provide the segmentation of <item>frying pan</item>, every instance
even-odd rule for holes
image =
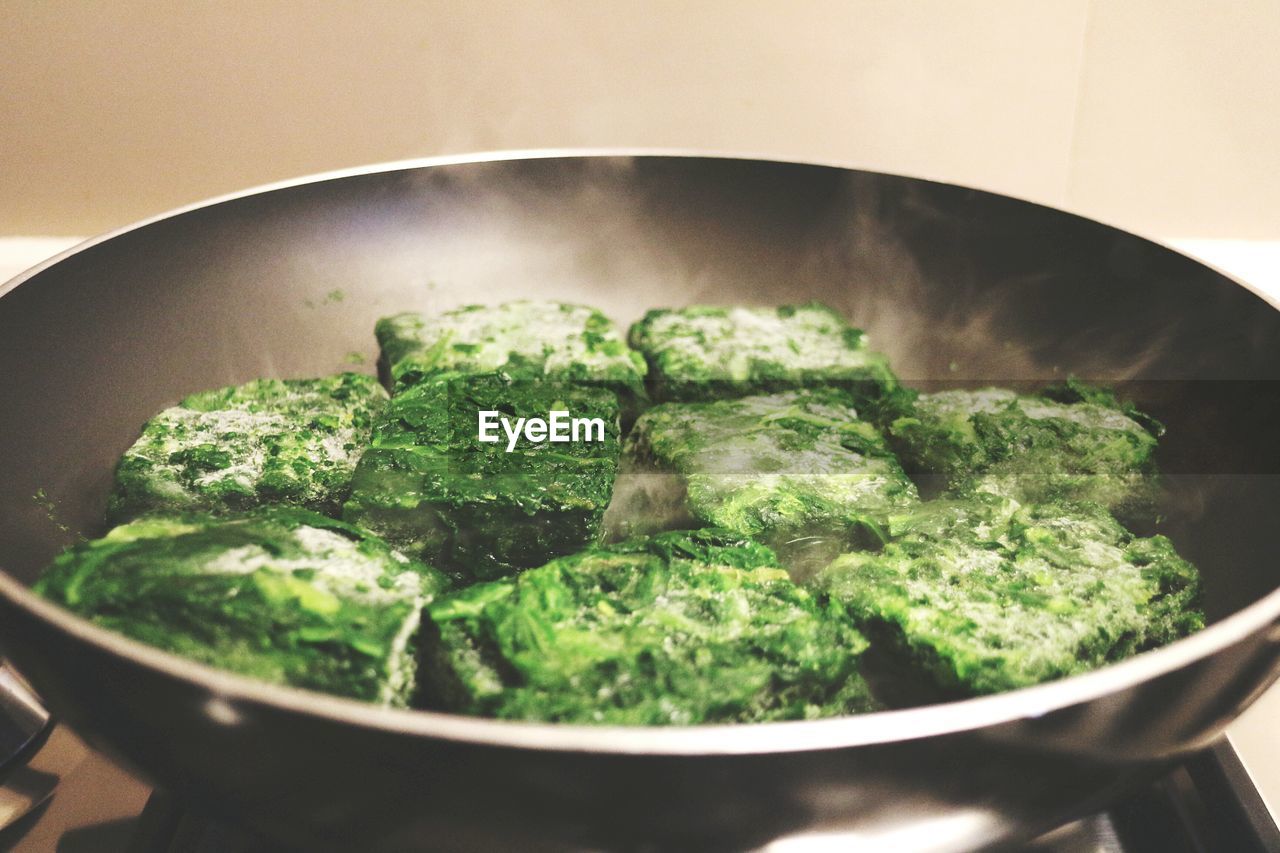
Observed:
[[[302,849],[802,848],[838,834],[847,849],[961,850],[1030,835],[1096,808],[1215,738],[1280,673],[1280,597],[1274,513],[1280,502],[1276,440],[1280,315],[1270,303],[1211,269],[1149,241],[1071,214],[972,189],[831,166],[676,154],[616,153],[488,156],[418,161],[303,179],[183,209],[89,242],[9,283],[0,299],[0,630],[3,650],[59,718],[174,793]],[[33,596],[27,588],[51,557],[78,534],[97,534],[113,465],[147,417],[190,391],[266,376],[309,376],[374,363],[373,322],[381,314],[522,297],[561,299],[597,305],[625,324],[649,307],[700,302],[771,304],[820,299],[844,311],[913,383],[1028,384],[1074,375],[1115,384],[1169,426],[1160,456],[1168,495],[1162,528],[1203,571],[1210,627],[1172,645],[1090,673],[1002,695],[843,719],[749,725],[635,729],[499,722],[436,713],[397,711],[265,684],[196,665],[99,629]]]

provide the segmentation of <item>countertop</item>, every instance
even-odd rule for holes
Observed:
[[[1257,701],[1253,707],[1229,728],[1229,736],[1272,812],[1280,822],[1280,684]],[[1211,265],[1245,282],[1280,305],[1280,241],[1200,240],[1167,240],[1172,247],[1202,259]],[[0,237],[0,282],[4,282],[18,273],[79,242],[82,238],[56,237]],[[97,814],[89,803],[72,802],[90,793],[96,783],[130,787],[137,794],[122,801],[140,807],[146,795],[146,787],[121,770],[103,762],[97,772],[77,790],[75,798],[66,791],[50,807],[83,809],[99,822],[130,815]]]

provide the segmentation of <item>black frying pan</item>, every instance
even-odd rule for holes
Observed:
[[[961,187],[822,166],[701,156],[585,156],[436,159],[304,180],[189,208],[90,242],[8,284],[0,301],[0,521],[0,623],[3,649],[59,717],[173,791],[310,850],[586,846],[736,848],[844,831],[868,848],[957,850],[1040,831],[1100,804],[1217,736],[1280,672],[1280,578],[1277,549],[1280,316],[1272,305],[1211,269],[1143,239],[1066,213]],[[1075,375],[1115,383],[1170,426],[1161,459],[1170,492],[1165,530],[1204,573],[1211,626],[1195,636],[1094,673],[1005,695],[846,719],[694,728],[626,729],[506,723],[421,712],[399,712],[250,681],[170,656],[101,630],[34,597],[26,588],[75,531],[97,534],[113,465],[148,416],[190,391],[269,375],[305,377],[347,368],[357,352],[373,365],[372,322],[383,313],[522,297],[565,299],[597,305],[625,324],[651,306],[706,302],[777,304],[818,298],[846,311],[910,382],[1035,382]]]

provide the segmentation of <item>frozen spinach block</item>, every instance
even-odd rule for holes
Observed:
[[[987,491],[1030,503],[1059,500],[1096,502],[1126,521],[1141,521],[1153,514],[1157,487],[1154,454],[1161,425],[1131,407],[1122,405],[1109,393],[1074,381],[1034,395],[1019,395],[1007,389],[953,390],[919,396],[909,414],[890,423],[887,436],[910,474],[933,482],[953,497]]]
[[[798,558],[810,563],[822,553],[821,565],[853,546],[876,546],[886,539],[883,527],[886,517],[916,503],[916,491],[874,426],[859,419],[848,394],[839,389],[817,388],[715,402],[659,404],[640,417],[625,444],[623,470],[607,524],[615,537],[670,528],[716,526],[759,539],[780,551],[789,568]]]
[[[660,401],[707,401],[821,385],[838,385],[852,392],[860,404],[899,405],[910,396],[902,389],[883,356],[868,349],[867,337],[832,309],[817,303],[772,308],[703,306],[652,310],[630,329],[629,341],[647,360],[654,399]]]
[[[439,372],[487,373],[500,371],[519,379],[546,378],[561,382],[601,385],[618,393],[625,409],[634,409],[644,397],[643,383],[645,368],[642,356],[631,351],[612,322],[597,310],[579,305],[540,301],[514,301],[493,306],[471,305],[433,315],[404,313],[378,320],[375,331],[381,349],[380,368],[394,394]]]
[[[895,540],[878,553],[850,553],[835,560],[815,578],[812,586],[846,609],[878,651],[890,654],[900,672],[913,672],[930,684],[939,698],[988,693],[1023,687],[1082,672],[1168,642],[1203,627],[1197,569],[1179,557],[1166,537],[1135,538],[1097,505],[1025,505],[986,494],[969,501],[936,501],[894,519],[890,528]]]
[[[108,515],[116,523],[150,512],[237,512],[268,503],[299,506],[335,515],[345,499],[356,463],[369,439],[373,421],[388,397],[373,377],[345,373],[317,379],[264,379],[192,395],[147,421],[137,442],[127,450],[118,465]]]
[[[151,516],[114,528],[103,538],[78,545],[61,554],[35,587],[39,593],[102,626],[171,652],[259,679],[395,706],[405,706],[415,687],[417,665],[415,639],[424,605],[447,584],[443,574],[406,558],[363,530],[309,511],[291,508],[262,508],[232,519],[207,516]]]
[[[371,446],[358,465],[343,518],[370,529],[406,553],[440,566],[462,582],[491,579],[544,563],[552,557],[572,552],[594,541],[613,486],[619,454],[619,419],[617,398],[610,390],[571,383],[515,380],[504,374],[472,375],[450,372],[428,378],[394,397],[376,427]],[[513,446],[504,426],[491,444],[479,441],[479,413],[488,411],[516,425],[521,418],[547,420],[552,412],[568,413],[576,420],[597,422],[579,431],[577,440],[551,441],[549,429],[540,441],[528,440],[526,432]]]
[[[586,723],[651,725],[801,719],[868,711],[876,707],[857,668],[866,642],[839,609],[829,611],[789,580],[768,549],[728,531],[703,530],[632,540],[563,557],[512,578],[473,586],[430,604],[424,631],[425,698],[428,705],[445,710],[509,719]]]

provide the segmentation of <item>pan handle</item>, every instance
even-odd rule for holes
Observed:
[[[16,758],[24,757],[28,747],[38,739],[50,724],[50,714],[22,679],[0,659],[0,771]]]

